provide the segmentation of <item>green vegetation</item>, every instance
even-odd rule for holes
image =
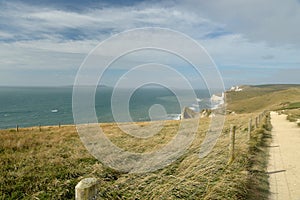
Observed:
[[[287,109],[293,109],[300,108],[300,102],[295,102],[293,103],[288,103],[290,104],[286,107],[284,108]]]
[[[40,133],[38,127],[28,128],[20,128],[18,133],[13,129],[0,131],[0,199],[74,199],[74,187],[82,179],[86,177],[95,177],[99,179],[99,199],[245,199],[267,199],[268,193],[268,177],[266,170],[268,159],[268,153],[265,147],[270,143],[270,126],[269,117],[265,118],[259,128],[252,132],[252,139],[248,141],[247,131],[249,118],[257,117],[259,111],[266,109],[277,109],[292,105],[297,105],[300,95],[300,87],[292,85],[289,89],[284,86],[260,86],[246,87],[240,92],[227,92],[228,108],[236,113],[227,115],[223,131],[211,153],[201,160],[198,156],[201,144],[208,129],[210,117],[201,118],[198,131],[192,144],[183,156],[169,166],[151,173],[135,174],[121,173],[104,166],[90,155],[80,141],[74,126],[50,127],[43,127]],[[153,137],[146,139],[137,139],[122,132],[115,123],[100,124],[109,139],[118,146],[129,151],[142,153],[157,150],[169,142],[174,136],[179,126],[179,121],[166,121],[162,130]],[[232,164],[228,165],[228,149],[230,124],[237,125],[236,138],[236,158]],[[288,109],[290,115],[298,115],[298,109]],[[137,124],[144,127],[148,126],[150,122],[138,122]]]

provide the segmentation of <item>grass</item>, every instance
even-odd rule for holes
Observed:
[[[97,161],[91,157],[81,144],[73,127],[64,127],[59,130],[56,128],[49,127],[40,132],[36,129],[21,129],[20,132],[5,131],[1,131],[0,158],[0,199],[32,199],[36,198],[43,199],[70,199],[74,197],[73,191],[75,184],[79,181],[82,176],[85,176],[92,172],[91,169],[97,168]]]
[[[296,122],[297,120],[300,116],[294,114],[290,114],[288,115],[287,116],[287,120],[289,120],[291,122]]]
[[[283,109],[290,102],[296,103],[294,105],[298,105],[297,101],[299,101],[300,93],[300,85],[269,85],[265,86],[249,86],[245,87],[243,91],[237,92],[228,91],[226,96],[228,104],[227,109],[235,112],[236,113],[243,113],[260,112],[264,110],[274,110]]]
[[[289,120],[291,122],[297,122],[297,125],[300,126],[300,121],[299,123],[300,117],[300,102],[287,102],[283,104],[282,103],[282,108],[278,109],[282,113],[287,115],[287,120]]]
[[[269,193],[269,189],[268,176],[267,172],[269,152],[267,147],[270,145],[272,136],[271,137],[271,132],[272,126],[270,122],[270,114],[263,118],[263,122],[258,129],[253,131],[249,146],[249,164],[248,168],[249,176],[248,183],[249,195],[246,199],[254,200],[259,199],[268,199]]]
[[[293,103],[288,103],[290,104],[286,107],[284,108],[287,109],[295,109],[300,108],[300,102],[295,102]]]
[[[1,164],[0,199],[30,199],[34,198],[45,199],[74,199],[74,187],[83,177],[96,177],[100,179],[99,198],[104,199],[205,199],[246,199],[249,195],[248,189],[249,179],[249,154],[247,142],[247,120],[253,115],[247,114],[227,117],[224,131],[212,152],[203,159],[198,159],[199,148],[208,127],[209,118],[202,118],[196,138],[187,152],[176,162],[156,172],[136,175],[132,174],[120,173],[104,166],[93,158],[89,154],[82,145],[73,126],[55,127],[42,127],[42,133],[35,128],[20,129],[20,133],[9,130],[1,131],[0,135],[2,143],[0,156]],[[150,140],[139,143],[120,131],[115,124],[103,124],[102,126],[106,131],[107,136],[113,141],[120,145],[123,139],[133,146],[123,144],[123,148],[133,151],[144,152],[161,147],[165,142],[172,138],[170,130],[176,130],[178,126],[178,121],[169,121],[164,124],[167,128]],[[227,165],[228,158],[229,130],[230,123],[238,125],[236,144],[236,159],[232,165]],[[153,145],[155,141],[163,140],[163,142]]]
[[[285,114],[287,114],[287,120],[289,120],[291,122],[296,122],[299,127],[300,127],[300,102],[293,102],[295,103],[290,103],[285,107],[283,108],[287,110],[284,111]]]
[[[209,156],[201,160],[198,157],[199,151],[199,147],[202,141],[207,127],[204,127],[210,119],[206,118],[201,122],[199,131],[195,140],[185,155],[176,162],[167,167],[152,173],[148,173],[136,175],[126,174],[121,176],[109,187],[100,187],[100,199],[110,199],[118,197],[121,199],[194,199],[222,199],[226,198],[235,199],[239,199],[245,196],[247,177],[247,173],[245,173],[245,168],[247,161],[246,157],[247,153],[245,146],[247,137],[244,131],[245,127],[240,127],[239,131],[237,149],[237,162],[230,166],[227,165],[228,157],[228,148],[229,138],[228,133],[229,127],[229,123],[237,122],[235,118],[228,119],[226,126],[226,130],[219,140],[216,146]],[[242,119],[246,120],[247,116],[242,116]]]
[[[209,124],[209,118],[201,118],[200,127],[194,141],[186,153],[174,163],[162,169],[152,173],[138,174],[131,174],[121,173],[105,167],[90,155],[83,146],[73,126],[53,127],[42,127],[42,132],[39,132],[38,127],[21,129],[17,132],[10,130],[0,130],[1,145],[0,143],[0,175],[0,199],[74,199],[74,186],[84,177],[96,177],[100,179],[100,188],[99,199],[106,199],[191,199],[199,198],[208,199],[241,199],[247,195],[247,186],[248,174],[246,170],[248,160],[246,126],[249,115],[229,116],[226,121],[224,132],[221,136],[212,152],[204,159],[198,159],[199,148]],[[144,152],[159,148],[172,138],[172,134],[178,127],[178,121],[168,121],[162,131],[153,138],[139,142],[121,132],[115,124],[103,124],[102,126],[106,131],[107,136],[117,144],[128,150],[139,152]],[[237,151],[236,160],[232,165],[228,165],[229,124],[235,124],[239,127],[237,131]],[[142,121],[140,125],[147,126]]]
[[[284,112],[283,113],[287,115],[287,120],[291,121],[289,122],[297,122],[297,124],[299,125],[297,126],[300,126],[300,122],[299,122],[296,121],[299,121],[300,119],[300,109],[290,109],[288,110],[284,110]]]
[[[18,133],[14,129],[0,130],[0,199],[74,199],[74,187],[82,179],[86,177],[96,177],[100,180],[99,199],[267,199],[268,193],[268,177],[266,171],[268,156],[267,148],[270,137],[270,127],[269,118],[265,118],[259,128],[252,132],[252,139],[248,142],[247,130],[248,120],[257,116],[259,112],[265,109],[278,109],[288,105],[287,102],[297,102],[300,93],[299,86],[265,86],[245,87],[244,91],[227,93],[228,108],[238,114],[227,115],[223,131],[211,153],[203,159],[199,159],[199,150],[209,125],[210,117],[201,118],[195,138],[188,150],[175,162],[164,168],[151,173],[137,174],[122,173],[106,167],[92,157],[82,144],[74,126],[50,127],[43,127],[40,133],[38,127],[26,128],[20,128]],[[115,123],[100,124],[106,135],[114,144],[126,150],[141,153],[154,151],[162,147],[172,139],[179,126],[178,121],[166,121],[162,130],[153,137],[146,139],[137,139],[122,132]],[[227,165],[229,157],[228,152],[230,123],[237,126],[236,139],[236,158],[231,165]],[[149,122],[138,122],[137,126],[148,127]],[[288,111],[295,112],[295,108]]]

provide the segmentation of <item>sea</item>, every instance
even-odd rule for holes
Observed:
[[[24,127],[55,125],[74,124],[72,109],[72,95],[73,87],[69,86],[64,87],[0,87],[0,129],[14,128],[17,124],[20,127]],[[166,114],[157,118],[159,120],[178,119],[182,109],[176,95],[171,90],[162,87],[160,88],[143,87],[136,90],[129,99],[129,109],[130,115],[133,121],[147,121],[151,120],[149,114],[149,109],[155,104],[161,105],[165,109]],[[99,123],[104,122],[115,122],[111,109],[111,101],[113,88],[109,87],[97,87],[95,95],[95,108]],[[193,90],[198,98],[191,100],[189,95],[184,96],[181,102],[183,106],[187,106],[196,111],[212,107],[210,99],[211,96],[208,90],[203,89]],[[123,103],[127,101],[122,98],[122,95],[118,95],[120,99],[116,100]],[[190,92],[182,89],[180,90],[181,94],[187,94]],[[123,89],[124,95],[127,89]]]

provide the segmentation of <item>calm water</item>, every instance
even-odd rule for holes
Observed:
[[[27,127],[40,125],[57,125],[58,123],[65,124],[73,124],[72,105],[72,87],[0,87],[0,129],[11,128],[16,126],[17,123],[20,127]],[[175,115],[180,113],[180,107],[176,97],[172,92],[164,88],[140,88],[134,92],[129,101],[129,107],[131,116],[134,121],[146,121],[150,119],[148,112],[150,107],[155,104],[160,104],[164,107],[168,115],[161,117],[169,119],[177,116]],[[110,122],[114,121],[111,111],[111,100],[112,88],[99,88],[96,93],[95,100],[95,107],[99,122]],[[191,105],[191,101],[187,95],[184,101],[185,106],[192,106],[197,110],[210,107],[208,99],[210,94],[204,90],[196,91],[198,98],[203,100],[197,105]],[[120,102],[124,101],[121,97]]]

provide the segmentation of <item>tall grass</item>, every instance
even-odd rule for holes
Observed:
[[[74,198],[74,187],[81,177],[91,174],[93,170],[98,168],[96,160],[89,155],[81,144],[75,131],[74,127],[65,127],[60,129],[52,127],[43,127],[43,131],[39,133],[38,128],[30,129],[20,129],[20,133],[6,130],[0,132],[1,143],[0,144],[0,199],[70,199]]]
[[[152,173],[136,174],[124,174],[104,166],[90,155],[83,146],[73,126],[53,127],[43,127],[40,133],[37,127],[22,129],[18,132],[7,130],[0,131],[0,166],[0,199],[74,199],[74,186],[84,177],[96,177],[100,180],[99,199],[244,199],[247,195],[247,185],[249,173],[247,171],[248,161],[247,128],[247,122],[250,115],[244,114],[242,115],[232,115],[227,117],[224,130],[212,152],[205,158],[199,160],[199,149],[209,125],[210,118],[202,118],[194,141],[186,153],[175,162],[168,166]],[[173,137],[175,131],[178,127],[178,121],[170,121],[165,123],[165,128],[153,138],[139,142],[121,132],[115,124],[103,124],[102,126],[106,131],[107,136],[115,143],[130,151],[143,152],[160,148]],[[229,130],[230,124],[238,125],[236,144],[236,159],[232,165],[227,165],[228,159]]]

